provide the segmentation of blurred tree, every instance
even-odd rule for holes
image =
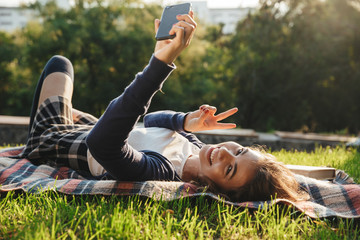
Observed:
[[[155,42],[153,38],[153,17],[161,14],[161,7],[153,5],[148,5],[140,8],[139,1],[115,1],[110,4],[104,1],[87,0],[89,1],[76,1],[74,6],[68,11],[57,8],[55,2],[50,2],[44,6],[36,3],[33,7],[38,9],[43,20],[42,27],[39,31],[35,31],[31,28],[26,28],[23,33],[28,44],[25,49],[26,63],[32,72],[35,86],[38,76],[47,60],[53,55],[58,54],[66,56],[72,61],[75,71],[75,88],[73,102],[75,107],[99,115],[104,111],[109,101],[119,95],[134,77],[136,73],[144,67],[152,53]]]
[[[228,67],[234,69],[235,73],[232,80],[233,89],[236,93],[236,103],[240,110],[241,127],[252,128],[268,131],[274,129],[281,129],[286,130],[293,129],[300,126],[304,119],[303,113],[307,110],[300,95],[303,93],[301,90],[307,82],[299,81],[296,76],[298,70],[294,68],[295,60],[294,57],[294,51],[291,41],[291,27],[290,22],[286,14],[280,16],[279,9],[264,3],[259,11],[257,15],[249,15],[246,20],[242,22],[238,25],[236,33],[231,40],[229,46],[232,50],[233,56],[228,63]]]
[[[359,92],[359,40],[359,12],[345,2],[340,0],[316,1],[301,0],[297,1],[262,1],[261,8],[257,14],[248,16],[245,20],[239,23],[236,33],[229,44],[233,57],[228,63],[228,67],[234,69],[235,74],[232,80],[237,97],[236,101],[241,111],[241,126],[263,130],[294,130],[303,128],[320,131],[334,131],[346,128],[352,132],[358,131],[360,122],[359,115],[360,110],[356,103],[359,99],[359,95],[353,92]]]
[[[167,109],[190,111],[205,103],[217,106],[220,111],[236,105],[241,111],[232,118],[239,126],[260,131],[283,130],[298,130],[335,132],[341,130],[356,134],[360,129],[360,93],[360,9],[358,0],[261,0],[259,10],[238,23],[236,33],[228,35],[222,33],[222,26],[208,26],[197,19],[198,29],[191,45],[176,61],[177,69],[163,87],[163,94],[156,95],[150,110]],[[159,5],[151,5],[135,0],[75,0],[73,7],[68,10],[59,9],[54,2],[49,2],[44,6],[36,3],[31,6],[38,11],[42,21],[30,23],[20,31],[11,35],[0,32],[0,100],[0,114],[28,115],[35,86],[44,65],[51,56],[58,54],[66,56],[73,62],[75,73],[74,107],[98,116],[104,111],[109,101],[120,94],[137,72],[142,70],[152,53],[155,44],[153,28],[153,20],[160,17],[162,9]]]
[[[298,51],[297,57],[300,62],[310,64],[306,69],[304,64],[296,65],[302,72],[306,72],[313,83],[312,87],[307,96],[311,104],[312,120],[315,125],[317,131],[331,131],[345,129],[353,133],[360,131],[360,106],[357,104],[360,100],[359,95],[360,87],[359,82],[360,78],[360,24],[360,12],[350,5],[348,1],[332,0],[328,1],[308,4],[302,8],[302,15],[299,16],[294,24],[294,41],[300,46],[302,51]],[[304,53],[309,53],[307,57]]]
[[[0,77],[1,81],[0,88],[0,114],[4,114],[9,108],[8,104],[8,100],[11,93],[10,92],[12,76],[11,67],[11,62],[13,62],[17,55],[15,49],[15,44],[13,38],[8,34],[4,32],[0,32]]]

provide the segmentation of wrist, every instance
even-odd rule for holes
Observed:
[[[154,55],[157,59],[168,65],[172,65],[175,59],[173,59],[160,52],[155,52]]]
[[[155,50],[154,55],[160,60],[167,64],[171,65],[176,59],[179,54],[180,54],[181,50],[177,49],[172,46],[167,46],[163,48],[158,50]]]
[[[192,112],[187,112],[189,113],[186,113],[184,117],[183,128],[185,132],[192,133],[192,131],[189,127],[189,123],[191,116],[190,117],[191,113]]]

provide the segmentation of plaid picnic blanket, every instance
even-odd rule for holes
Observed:
[[[0,192],[4,192],[16,190],[22,190],[26,192],[35,193],[51,190],[66,194],[81,195],[81,194],[122,195],[138,195],[160,200],[170,201],[184,197],[192,197],[204,195],[219,201],[224,201],[228,204],[256,209],[266,207],[279,203],[291,205],[311,218],[339,217],[346,218],[360,218],[360,185],[356,184],[347,174],[342,171],[338,171],[336,178],[333,182],[323,181],[313,179],[298,175],[296,176],[301,185],[308,191],[311,197],[309,201],[292,202],[285,199],[279,199],[260,202],[232,202],[226,201],[212,193],[204,192],[196,192],[197,187],[189,183],[179,182],[156,181],[134,182],[121,182],[113,180],[96,180],[83,177],[75,171],[69,168],[63,167],[58,169],[45,165],[36,166],[26,159],[17,159],[10,157],[17,155],[22,151],[23,147],[18,147],[14,148],[8,148],[0,151]]]

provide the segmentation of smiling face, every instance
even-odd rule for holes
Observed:
[[[219,187],[226,191],[230,190],[234,190],[246,184],[254,177],[257,166],[257,161],[265,157],[259,152],[242,146],[234,142],[225,142],[217,145],[207,145],[202,148],[199,155],[200,160],[199,177],[203,176],[209,179]]]

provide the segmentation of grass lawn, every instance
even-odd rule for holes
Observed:
[[[360,239],[360,220],[331,219],[313,220],[289,207],[276,205],[267,210],[252,211],[248,209],[232,207],[206,198],[185,199],[169,202],[154,201],[149,199],[136,197],[100,196],[69,196],[53,192],[49,192],[38,195],[11,192],[0,195],[0,239],[163,239],[284,239]],[[359,183],[360,177],[360,153],[340,147],[335,149],[328,149],[319,148],[314,152],[310,153],[281,151],[272,153],[281,161],[287,164],[298,164],[320,166],[330,166],[344,170]]]

